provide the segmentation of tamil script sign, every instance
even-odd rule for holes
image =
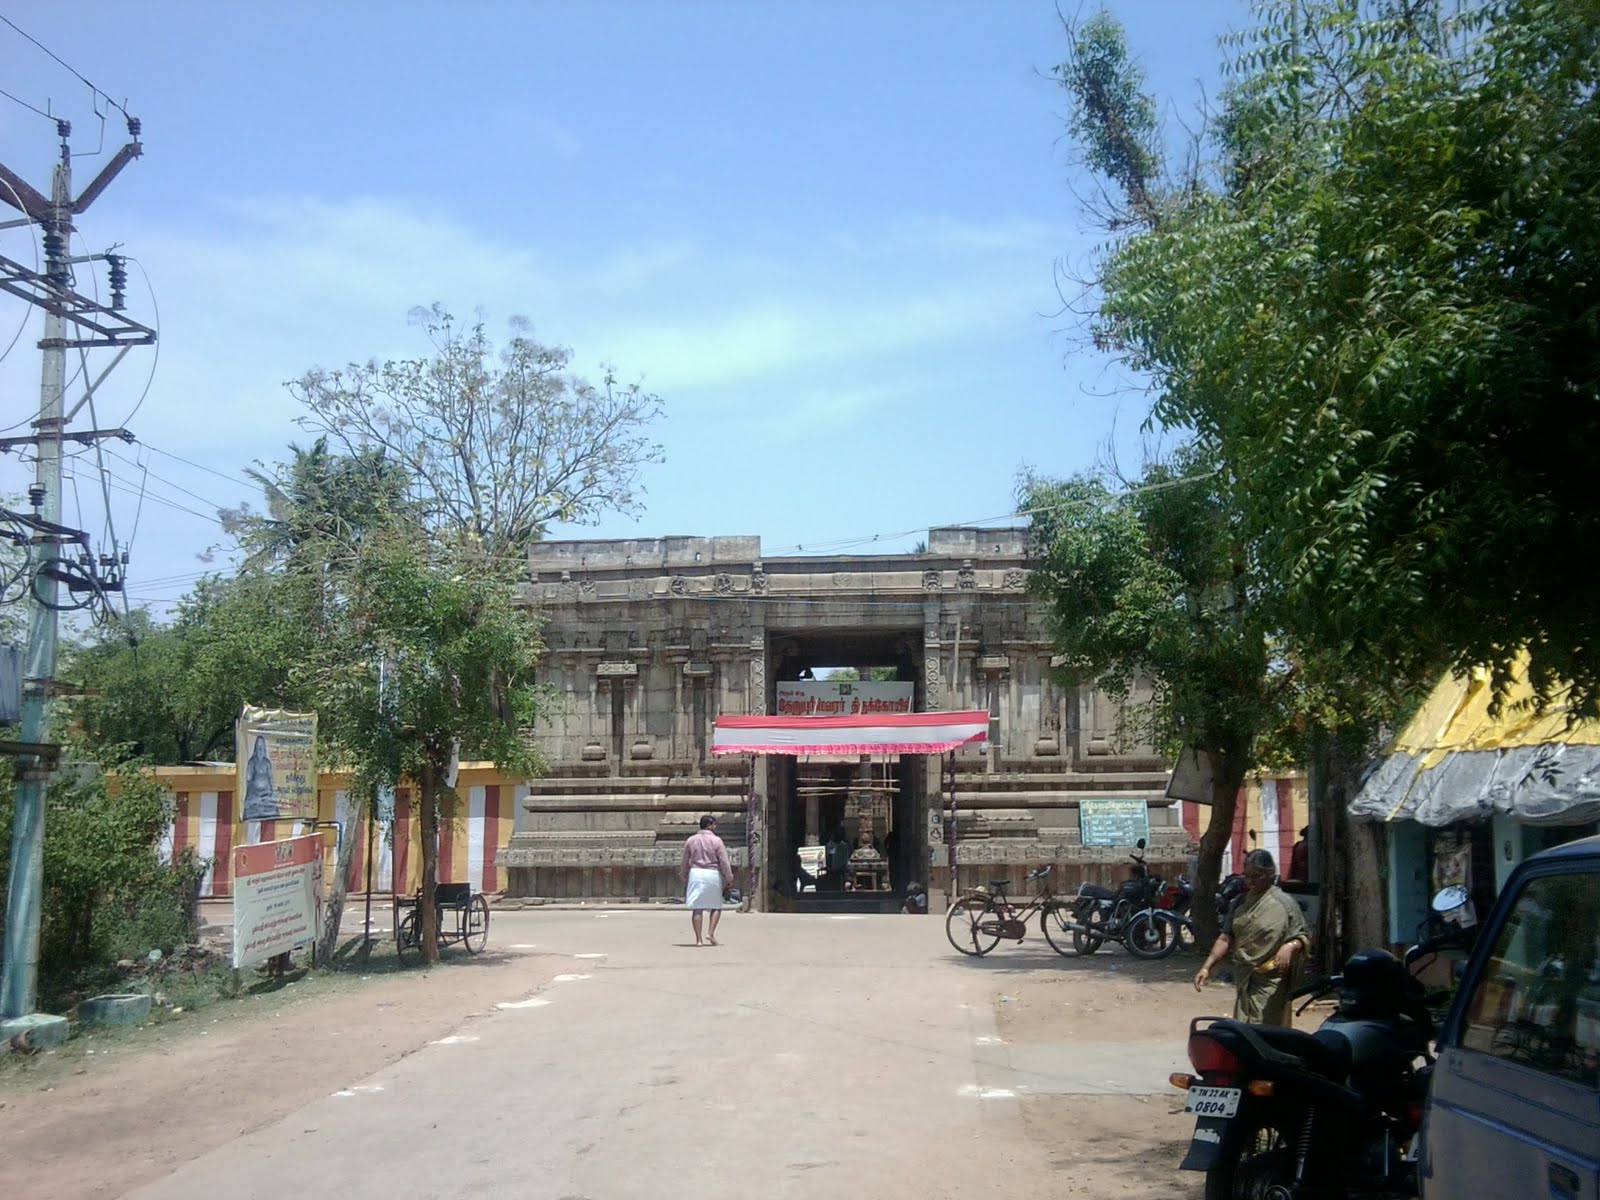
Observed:
[[[238,793],[242,798],[241,820],[249,821],[293,818],[313,820],[318,816],[315,752],[316,714],[245,706],[236,727],[236,760],[238,775]]]
[[[819,680],[776,683],[776,716],[852,716],[909,713],[913,711],[914,684],[910,682],[848,681]]]
[[[1106,797],[1102,798],[1086,798],[1080,801],[1079,806],[1081,841],[1086,846],[1108,846],[1133,847],[1141,838],[1148,839],[1149,833],[1148,807],[1145,799]]]
[[[311,944],[316,939],[320,925],[324,848],[322,835],[311,835],[233,848],[233,942],[232,965],[236,969],[257,965],[277,955]]]

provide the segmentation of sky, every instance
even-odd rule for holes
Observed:
[[[437,301],[503,336],[512,317],[528,317],[538,340],[572,348],[575,370],[595,378],[606,364],[664,400],[663,463],[644,469],[644,514],[551,530],[554,537],[759,534],[765,554],[906,552],[932,526],[1004,519],[1022,466],[1063,476],[1114,458],[1136,472],[1148,391],[1087,347],[1081,317],[1064,309],[1058,273],[1104,240],[1079,205],[1086,183],[1064,134],[1065,97],[1049,76],[1065,45],[1055,0],[559,0],[454,4],[283,1],[270,5],[0,0],[0,11],[142,120],[145,151],[79,221],[78,254],[120,243],[132,258],[128,314],[159,328],[159,350],[134,350],[94,397],[97,424],[132,428],[139,442],[72,456],[64,514],[103,545],[110,525],[130,548],[129,599],[163,609],[229,558],[215,511],[259,496],[244,471],[308,442],[285,382],[312,368],[423,352],[408,310]],[[1218,82],[1218,35],[1249,20],[1245,0],[1116,0],[1112,4],[1175,132]],[[0,24],[0,89],[71,122],[79,188],[125,138],[120,112],[102,126],[90,89],[11,29]],[[0,299],[0,393],[0,425],[26,426],[38,402],[38,321],[20,300]],[[0,161],[44,191],[57,146],[52,122],[0,96]],[[33,266],[36,231],[0,229],[0,254]],[[0,458],[0,493],[22,494],[32,469],[12,454]],[[90,378],[110,359],[94,351]]]

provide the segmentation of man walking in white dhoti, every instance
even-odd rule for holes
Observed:
[[[700,818],[699,831],[686,840],[682,858],[681,873],[686,885],[685,904],[691,911],[696,945],[717,945],[716,932],[720,919],[724,890],[732,886],[733,872],[725,844],[716,832],[717,822],[715,816],[707,815]],[[704,915],[710,912],[709,929],[703,936]]]

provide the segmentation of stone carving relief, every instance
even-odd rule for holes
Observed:
[[[720,595],[725,595],[733,592],[733,581],[731,576],[727,574],[717,574],[714,580],[714,591]]]
[[[752,593],[763,595],[767,592],[768,581],[766,573],[761,568],[756,568],[752,573],[750,579],[750,585]]]
[[[958,589],[963,590],[975,590],[977,585],[976,573],[970,560],[965,560],[958,572]]]
[[[924,571],[922,577],[922,585],[925,590],[940,590],[942,583],[942,572],[930,569]]]
[[[687,579],[682,576],[676,576],[672,578],[669,586],[672,594],[681,596],[687,594],[689,590],[689,585]]]
[[[592,597],[596,591],[596,587],[595,582],[591,579],[584,579],[579,582],[578,587],[579,595],[583,597]]]
[[[940,658],[936,653],[930,653],[925,656],[924,671],[926,703],[929,709],[937,709],[942,701],[943,685]]]
[[[1012,568],[1005,571],[1002,581],[1003,587],[1008,590],[1020,590],[1025,586],[1027,577],[1026,572],[1018,568]]]
[[[750,660],[750,686],[751,690],[748,702],[749,715],[766,715],[765,652],[761,649],[756,649]]]
[[[852,577],[850,573],[839,571],[832,574],[832,583],[835,588],[845,588],[849,586]]]

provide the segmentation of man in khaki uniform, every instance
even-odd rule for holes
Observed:
[[[1246,856],[1243,871],[1247,890],[1230,907],[1221,933],[1192,982],[1200,992],[1215,965],[1228,956],[1235,972],[1235,1019],[1254,1024],[1288,1026],[1292,1024],[1290,999],[1297,960],[1310,948],[1310,936],[1298,904],[1277,887],[1275,863],[1269,852],[1257,849]]]

